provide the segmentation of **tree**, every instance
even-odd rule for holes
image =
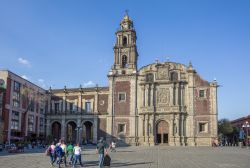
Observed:
[[[222,134],[226,136],[231,135],[229,134],[233,133],[234,130],[232,125],[228,119],[222,119],[220,120],[219,120],[218,124],[218,128],[219,134]]]
[[[38,104],[43,105],[44,105],[45,98],[46,97],[37,91],[31,88],[26,85],[24,85],[21,91],[22,99],[23,100],[22,107],[23,108],[25,109],[22,118],[22,132],[24,137],[25,135],[26,130],[28,127],[28,125],[26,125],[26,120],[28,116],[27,115],[29,111],[33,111],[34,112],[35,107],[38,107]]]

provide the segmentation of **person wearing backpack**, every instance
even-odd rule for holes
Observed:
[[[58,143],[55,148],[55,152],[57,160],[57,165],[58,163],[59,167],[60,168],[60,163],[61,165],[63,155],[63,151],[60,145]]]
[[[60,146],[62,149],[61,160],[64,162],[65,166],[66,167],[67,167],[66,156],[67,151],[67,147],[64,141],[65,140],[61,140],[61,142]]]
[[[55,148],[55,144],[53,141],[46,151],[46,154],[50,156],[50,162],[52,168],[53,166],[53,165],[56,159]]]

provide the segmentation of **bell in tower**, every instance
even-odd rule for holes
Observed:
[[[119,29],[116,33],[116,42],[114,48],[114,65],[112,69],[113,73],[118,74],[128,74],[135,73],[137,70],[137,62],[138,56],[136,42],[136,32],[133,25],[133,21],[130,18],[127,12],[126,13],[120,24],[120,28]]]

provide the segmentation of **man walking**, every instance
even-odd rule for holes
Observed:
[[[96,149],[96,153],[99,154],[99,167],[102,168],[103,168],[104,156],[104,151],[107,155],[107,148],[103,138],[101,137],[99,141],[98,142]]]
[[[73,150],[74,151],[74,155],[73,168],[75,168],[75,166],[78,160],[81,166],[82,168],[83,166],[81,158],[81,150],[82,152],[80,145],[79,147],[79,143],[77,143]]]

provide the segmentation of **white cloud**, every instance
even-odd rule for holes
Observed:
[[[24,79],[29,80],[29,78],[25,75],[20,76]]]
[[[20,57],[19,59],[18,57],[18,62],[23,65],[29,66],[30,68],[31,65],[29,61]]]
[[[45,80],[43,79],[38,79],[38,85],[43,88],[46,88]]]
[[[88,81],[88,82],[83,84],[85,88],[86,87],[94,86],[96,84],[92,81]]]

